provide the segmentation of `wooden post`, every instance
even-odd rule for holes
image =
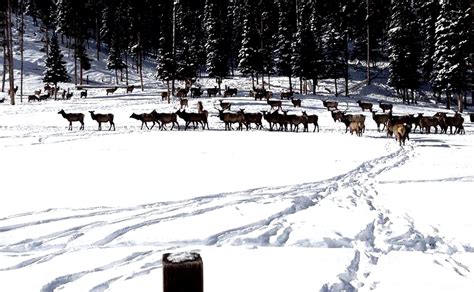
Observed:
[[[162,262],[163,264],[163,292],[203,292],[203,264],[201,256],[197,253],[191,252],[183,252],[174,254],[167,253],[163,254]]]

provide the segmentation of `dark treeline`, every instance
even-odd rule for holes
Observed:
[[[252,77],[252,86],[261,85],[275,75],[289,77],[291,91],[299,85],[292,83],[291,77],[298,77],[300,89],[305,88],[301,84],[311,80],[314,92],[320,79],[332,79],[336,85],[339,78],[346,79],[344,91],[348,95],[349,63],[366,67],[368,79],[377,62],[383,61],[389,64],[389,83],[407,103],[414,102],[414,93],[424,84],[431,84],[436,100],[446,97],[448,108],[452,97],[456,97],[461,109],[472,82],[472,14],[470,0],[331,0],[158,0],[10,0],[15,15],[22,13],[22,7],[42,29],[45,35],[47,54],[51,35],[61,33],[58,39],[69,47],[76,60],[74,79],[76,83],[82,82],[82,72],[89,69],[93,60],[100,58],[99,51],[108,54],[107,68],[114,71],[116,82],[131,69],[140,73],[144,59],[156,60],[157,66],[157,78],[170,81],[174,92],[174,80],[192,81],[205,71],[210,77],[227,77],[239,72]],[[90,39],[96,44],[94,56],[88,56]],[[7,10],[2,6],[2,15]],[[335,85],[335,93],[340,93]]]

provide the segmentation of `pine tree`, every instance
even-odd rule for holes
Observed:
[[[220,3],[224,3],[226,1],[218,0],[206,0],[204,15],[204,22],[206,33],[206,37],[207,41],[205,46],[207,54],[207,58],[206,63],[210,78],[216,76],[225,77],[228,73],[228,63],[227,61],[228,57],[225,48],[226,41],[224,33],[224,22],[223,24],[224,17],[221,13],[221,9],[219,7]]]
[[[283,76],[289,76],[289,83],[290,91],[292,91],[292,85],[291,78],[293,74],[292,67],[292,47],[294,26],[291,24],[290,9],[288,1],[282,0],[277,0],[278,12],[278,32],[276,35],[275,63],[278,75]]]
[[[436,49],[433,56],[435,62],[432,81],[433,88],[438,91],[445,90],[447,98],[447,108],[451,107],[451,94],[455,94],[458,99],[459,112],[463,110],[462,94],[468,89],[468,69],[471,65],[469,55],[470,51],[470,31],[465,29],[471,25],[469,22],[469,14],[459,10],[452,1],[444,0],[441,6],[441,11],[436,23],[435,45]]]
[[[57,35],[53,34],[51,41],[50,50],[48,55],[46,59],[46,69],[44,73],[43,81],[47,83],[52,82],[56,89],[58,82],[68,82],[70,79],[67,72],[65,65],[65,61],[63,60],[63,56],[60,50],[58,42]],[[56,98],[57,91],[55,91],[55,96]]]
[[[411,6],[409,0],[397,0],[392,2],[392,14],[389,33],[390,54],[389,59],[390,63],[389,74],[389,84],[401,92],[403,100],[409,102],[408,95],[408,90],[411,89],[413,97],[413,91],[419,87],[419,76],[418,72],[419,62],[419,49],[417,33],[417,27],[415,15]]]
[[[245,74],[251,74],[252,78],[252,87],[254,87],[254,74],[262,70],[262,59],[260,53],[260,44],[257,32],[255,26],[255,17],[252,8],[248,2],[244,7],[244,19],[243,26],[242,45],[239,54],[239,67],[241,72]]]
[[[118,77],[118,70],[121,70],[125,68],[125,65],[121,56],[120,48],[119,45],[118,36],[116,36],[112,38],[112,42],[111,46],[109,50],[109,54],[106,65],[107,69],[111,70],[115,70],[115,74],[116,84],[120,83],[119,82]]]

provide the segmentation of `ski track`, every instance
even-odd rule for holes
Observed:
[[[140,247],[144,245],[153,249],[142,252],[135,252],[120,260],[89,270],[62,275],[44,284],[41,291],[51,291],[62,288],[90,274],[109,270],[139,262],[141,267],[132,274],[119,274],[102,283],[98,283],[89,291],[104,291],[117,282],[145,275],[156,269],[161,268],[161,261],[152,258],[165,250],[173,250],[191,245],[200,246],[242,245],[261,246],[285,246],[293,230],[287,219],[291,215],[310,208],[316,208],[324,200],[330,200],[342,190],[351,190],[344,203],[350,202],[353,208],[366,208],[374,214],[372,221],[361,227],[360,233],[354,238],[325,238],[326,244],[338,247],[353,247],[354,257],[345,270],[337,276],[338,282],[325,284],[319,291],[356,291],[367,284],[374,288],[377,284],[365,282],[381,257],[393,250],[411,250],[425,252],[440,245],[445,245],[440,235],[425,235],[416,229],[415,223],[408,218],[390,218],[390,211],[377,203],[376,176],[382,173],[401,166],[409,160],[414,146],[410,142],[406,147],[384,156],[367,161],[347,173],[323,181],[291,186],[252,189],[247,191],[212,195],[180,201],[155,203],[126,208],[113,208],[101,207],[78,209],[50,209],[39,212],[22,213],[0,219],[0,236],[5,235],[0,245],[0,252],[19,259],[19,263],[9,266],[0,266],[0,272],[26,268],[44,263],[77,251],[119,247],[129,245]],[[205,235],[201,238],[155,243],[121,242],[121,238],[128,233],[165,222],[207,214],[231,207],[238,208],[246,204],[264,204],[277,201],[286,203],[286,207],[275,213],[250,223],[239,225],[236,221],[236,227],[211,234]],[[32,238],[8,242],[8,232],[67,221],[68,228],[60,229],[52,233]],[[447,254],[438,254],[436,263],[451,267],[460,277],[470,272],[468,267],[456,261]],[[403,220],[412,226],[406,233],[395,237],[390,237],[390,226],[393,220]],[[78,247],[73,243],[87,234],[104,227],[115,229],[104,236],[92,238]],[[381,239],[388,244],[389,248],[377,246],[376,239]],[[69,216],[56,216],[55,213],[63,213],[68,210]],[[18,223],[9,224],[13,220]]]

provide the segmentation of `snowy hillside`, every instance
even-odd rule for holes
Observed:
[[[204,291],[471,291],[474,286],[474,215],[472,210],[474,126],[464,114],[466,135],[412,133],[406,145],[401,147],[384,132],[378,132],[370,112],[362,112],[355,102],[360,99],[378,104],[379,100],[393,103],[395,114],[420,113],[431,115],[445,109],[422,102],[415,106],[401,104],[386,85],[384,78],[375,79],[373,86],[362,87],[363,80],[354,69],[351,87],[358,90],[353,96],[336,98],[350,112],[366,115],[366,130],[362,137],[346,134],[342,122],[335,123],[320,100],[335,98],[324,88],[333,89],[331,80],[321,82],[317,95],[297,95],[302,101],[302,108],[294,108],[289,100],[283,100],[283,108],[299,115],[303,110],[319,116],[320,132],[289,132],[269,131],[265,120],[263,130],[225,131],[214,106],[222,97],[189,98],[189,112],[196,112],[199,100],[209,112],[209,130],[170,131],[140,130],[141,122],[130,118],[131,113],[174,112],[180,107],[175,98],[171,104],[161,101],[160,92],[165,90],[164,84],[154,79],[154,65],[150,63],[145,70],[145,89],[126,94],[123,88],[108,96],[102,86],[110,86],[110,75],[102,61],[94,63],[88,77],[98,88],[89,88],[87,99],[81,99],[73,84],[59,84],[75,94],[70,100],[52,100],[0,105],[0,188],[3,199],[0,209],[0,286],[3,291],[162,291],[162,253],[188,250],[198,251],[204,260]],[[41,75],[44,56],[39,51],[39,38],[30,30],[27,35],[25,95],[43,87]],[[249,78],[237,77],[223,81],[224,85],[239,88],[239,95],[225,98],[232,103],[232,110],[243,108],[250,113],[270,109],[267,104],[248,96]],[[88,111],[115,114],[116,131],[98,130]],[[85,113],[85,130],[80,132],[78,122],[68,131],[68,122],[57,112],[61,110]],[[282,88],[287,88],[286,78],[271,78],[276,100]],[[214,87],[215,79],[198,79],[203,88]],[[131,84],[138,84],[137,74],[130,72]],[[71,74],[72,63],[65,52]]]

